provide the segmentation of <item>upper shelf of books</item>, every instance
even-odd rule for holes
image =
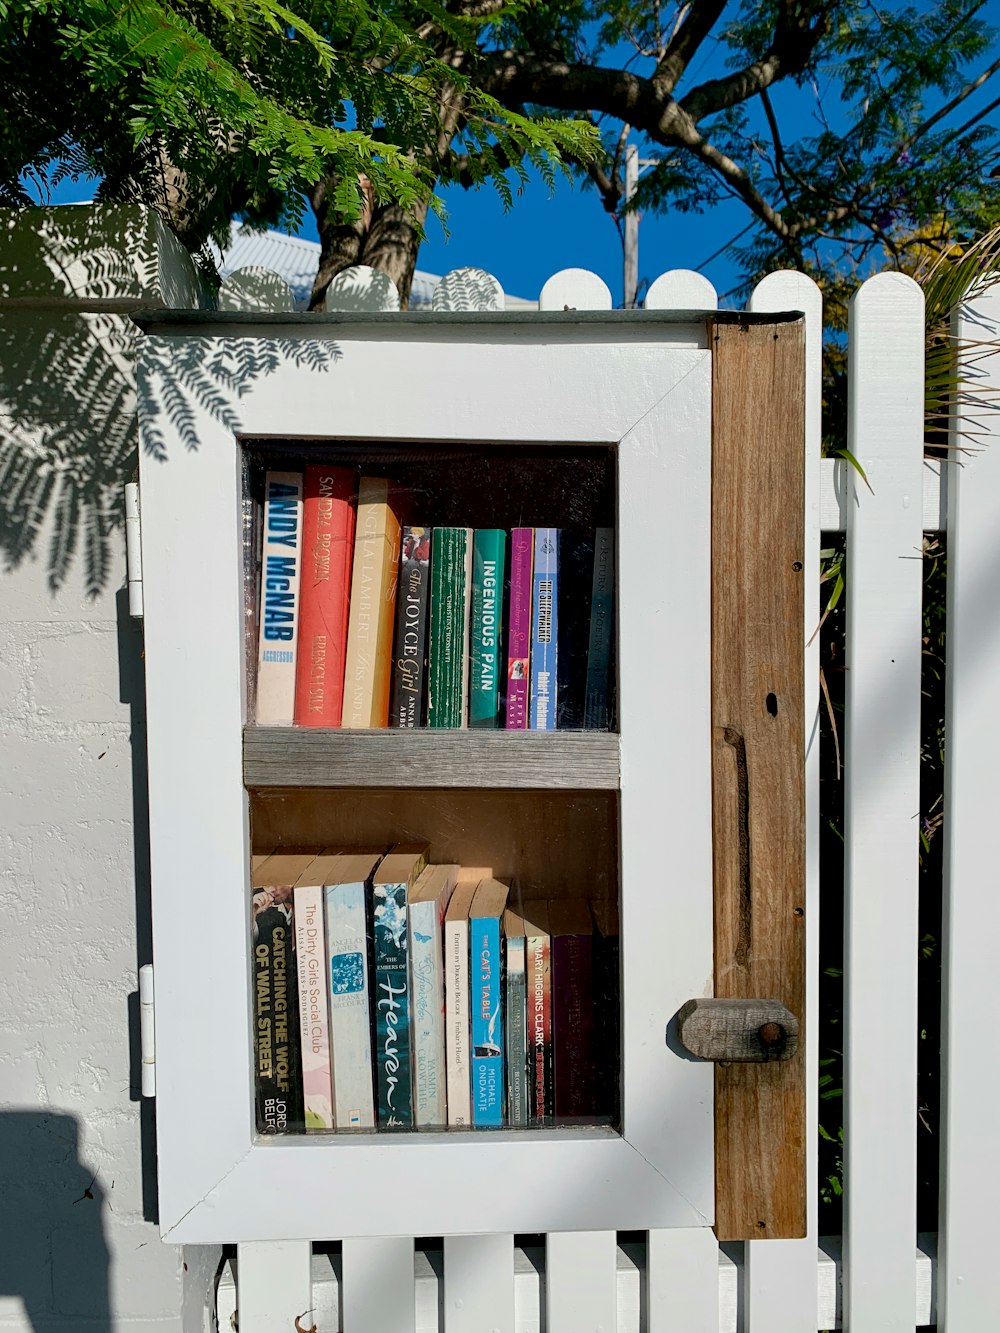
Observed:
[[[398,785],[404,772],[418,772],[438,786],[618,786],[615,557],[616,454],[613,446],[513,445],[440,446],[431,442],[273,441],[244,440],[244,563],[248,697],[244,751],[246,785]],[[358,757],[364,757],[365,781],[357,783]]]

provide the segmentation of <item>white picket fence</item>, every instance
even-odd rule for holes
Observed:
[[[855,1333],[898,1333],[928,1324],[957,1333],[993,1333],[1000,1325],[1000,1266],[994,1252],[992,1204],[1000,1181],[1000,1064],[995,1055],[1000,1009],[995,959],[1000,930],[995,784],[1000,747],[1000,416],[981,416],[978,447],[942,467],[923,459],[923,299],[918,286],[896,273],[872,277],[854,295],[849,326],[849,449],[864,465],[869,485],[849,465],[820,460],[822,297],[811,279],[786,271],[764,278],[750,298],[753,311],[802,310],[807,325],[807,601],[803,634],[807,664],[807,756],[809,1173],[816,1176],[819,867],[818,862],[819,555],[822,531],[845,530],[850,582],[846,624],[845,813],[845,1235],[820,1239],[814,1189],[810,1189],[808,1238],[719,1246],[709,1230],[653,1232],[621,1239],[614,1232],[549,1234],[521,1247],[510,1234],[423,1241],[397,1237],[360,1240],[243,1244],[219,1284],[219,1325],[246,1333],[315,1328],[321,1333],[718,1333],[805,1333],[841,1325]],[[948,530],[947,746],[943,955],[941,1205],[937,1235],[916,1236],[918,853],[922,544],[925,531]],[[548,279],[539,297],[540,310],[610,310],[611,293],[595,274],[569,269]],[[397,292],[372,270],[348,270],[329,289],[328,310],[398,310]],[[503,309],[501,284],[481,270],[448,273],[435,293],[433,309]],[[716,307],[716,293],[700,274],[678,271],[661,275],[649,289],[646,308],[706,310]],[[289,308],[271,276],[244,273],[226,281],[223,305],[237,309]],[[960,332],[981,339],[1000,339],[1000,288],[960,315]],[[1000,342],[963,387],[970,401],[1000,382]]]

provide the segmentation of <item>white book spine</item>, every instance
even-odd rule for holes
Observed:
[[[448,1123],[447,1112],[444,1004],[443,920],[444,904],[440,898],[436,901],[411,903],[409,910],[412,1046],[415,1124],[419,1127],[443,1127]]]
[[[257,683],[255,717],[258,724],[292,725],[294,716],[297,635],[299,620],[303,478],[301,473],[268,472],[265,481]]]
[[[330,1041],[332,1053],[336,1125],[342,1129],[375,1128],[375,1121],[370,1016],[370,988],[366,936],[365,888],[363,883],[327,886],[325,894],[330,993]]]
[[[303,1092],[306,1130],[334,1129],[332,1075],[329,1038],[325,935],[323,917],[323,888],[318,886],[296,886],[294,893],[294,914],[298,971]]]
[[[446,1011],[445,1019],[448,1125],[453,1126],[471,1126],[471,1114],[469,995],[469,949],[468,918],[446,922],[444,930],[444,955]]]

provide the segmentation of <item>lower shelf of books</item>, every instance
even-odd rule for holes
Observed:
[[[269,790],[250,793],[254,849],[250,887],[257,1124],[261,1134],[550,1132],[619,1123],[618,793],[465,789],[397,789]]]

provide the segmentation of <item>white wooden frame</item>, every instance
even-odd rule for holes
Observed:
[[[710,716],[710,354],[703,320],[675,315],[582,321],[577,317],[396,317],[390,319],[230,322],[211,317],[147,339],[142,358],[143,446],[157,429],[168,445],[162,459],[143,448],[141,467],[153,914],[157,1012],[157,1110],[161,1233],[169,1241],[189,1243],[367,1236],[708,1226],[713,1216],[712,1067],[686,1061],[665,1047],[666,1023],[686,999],[712,992]],[[220,338],[273,338],[276,354],[302,339],[336,344],[337,359],[324,368],[286,361],[225,400],[243,435],[259,437],[616,445],[618,450],[623,1016],[623,1135],[609,1130],[258,1138],[253,1121],[247,892],[248,798],[242,783],[243,670],[239,452],[234,431],[175,368],[179,347],[211,354]],[[178,422],[187,417],[199,447],[186,449]],[[151,409],[170,382],[170,411]]]

